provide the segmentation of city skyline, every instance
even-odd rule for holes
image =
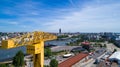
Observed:
[[[110,1],[104,0],[28,0],[0,0],[0,31],[3,32],[8,32],[13,31],[11,32],[22,31],[33,31],[38,30],[50,32],[58,32],[58,29],[61,28],[63,32],[120,32],[120,26],[119,28],[120,22],[119,23],[120,13],[120,1],[118,0],[108,0]]]

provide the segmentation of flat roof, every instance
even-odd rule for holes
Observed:
[[[85,53],[81,53],[68,59],[62,62],[57,66],[59,67],[70,67],[78,62],[90,54]]]
[[[120,60],[120,51],[118,51],[114,53],[108,58],[111,59],[116,59]]]

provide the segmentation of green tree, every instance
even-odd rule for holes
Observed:
[[[22,67],[24,64],[24,55],[22,51],[18,51],[18,53],[14,56],[13,61],[13,65],[16,67]]]
[[[104,47],[102,45],[102,44],[99,44],[100,48]]]
[[[107,47],[105,43],[104,45],[105,49]]]
[[[115,49],[114,48],[113,53],[117,51],[117,49]]]
[[[58,67],[58,61],[56,59],[52,59],[50,62],[50,67]]]
[[[48,57],[52,56],[52,52],[50,48],[47,47],[47,49],[46,47],[44,53],[46,57]]]
[[[8,65],[4,64],[0,64],[0,67],[8,67]]]
[[[48,65],[44,65],[44,67],[51,67]]]

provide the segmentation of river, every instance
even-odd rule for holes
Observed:
[[[0,49],[0,61],[3,61],[7,59],[7,60],[15,56],[15,55],[19,50],[23,51],[24,54],[26,54],[26,47],[25,46],[21,46],[23,47],[19,47],[10,49],[5,50],[7,49]],[[55,45],[62,46],[66,45],[66,43],[71,42],[76,40],[77,39],[72,40],[70,39],[66,39],[68,40],[58,41],[49,41],[45,42],[46,45],[49,44]]]

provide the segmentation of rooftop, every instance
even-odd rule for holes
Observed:
[[[114,53],[108,58],[111,59],[116,59],[120,60],[120,51],[118,51]]]
[[[86,45],[90,45],[90,42],[85,42],[87,41],[83,42],[80,44]]]
[[[70,67],[78,62],[87,56],[89,55],[85,53],[81,53],[68,59],[59,64],[58,67]]]

